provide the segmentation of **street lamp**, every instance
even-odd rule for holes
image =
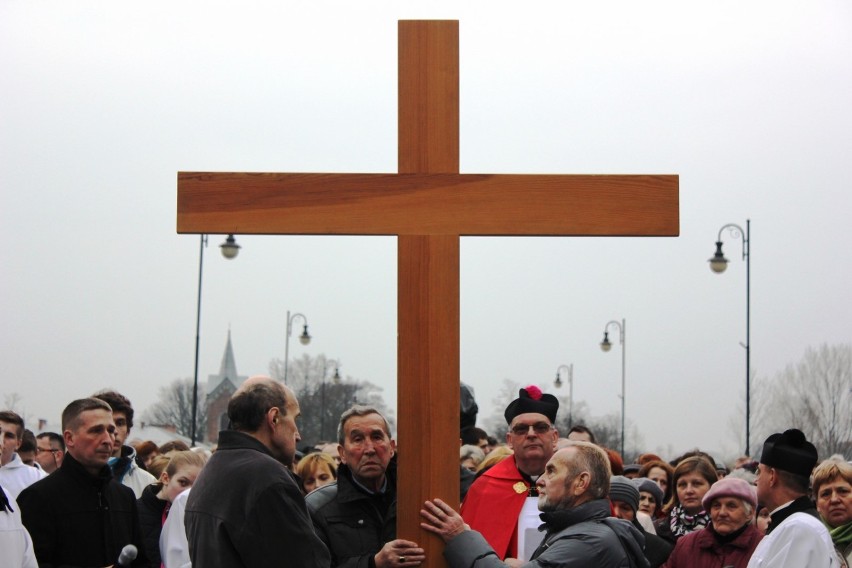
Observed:
[[[200,238],[198,282],[196,328],[195,355],[193,388],[192,409],[191,440],[191,446],[194,446],[196,441],[196,428],[198,397],[198,378],[199,358],[200,336],[200,323],[202,288],[203,264],[204,251],[208,242],[208,235],[201,233]],[[232,233],[220,246],[223,257],[231,260],[237,256],[241,247],[236,242]]]
[[[744,346],[746,353],[746,433],[745,454],[750,456],[750,220],[747,219],[745,232],[739,225],[731,223],[724,225],[719,231],[716,243],[716,251],[714,255],[709,261],[711,270],[716,273],[723,273],[727,267],[728,262],[722,251],[722,232],[728,228],[733,239],[741,238],[743,242],[742,257],[746,264],[746,341]]]
[[[626,320],[622,318],[621,322],[613,320],[606,324],[604,333],[604,337],[600,345],[602,351],[606,352],[610,351],[612,345],[608,337],[608,330],[610,326],[614,326],[618,328],[619,334],[619,340],[622,350],[622,365],[621,406],[621,439],[620,443],[621,449],[621,455],[625,457],[625,406],[626,362],[626,347],[625,342]]]
[[[285,385],[287,383],[289,356],[289,341],[292,334],[292,329],[293,321],[297,318],[301,318],[303,322],[303,331],[299,338],[300,343],[303,345],[308,345],[312,339],[308,331],[308,324],[306,318],[303,314],[299,313],[294,314],[291,316],[289,309],[287,312],[286,339],[285,344],[285,358],[284,381]]]
[[[324,366],[322,375],[321,392],[321,416],[320,437],[320,441],[326,441],[324,434],[325,412],[325,396],[326,374],[326,367]],[[334,367],[334,374],[332,377],[333,384],[339,384],[341,380],[339,372],[339,362],[336,360],[327,360],[326,363],[333,363]]]
[[[573,364],[567,365],[562,364],[557,368],[556,375],[554,382],[554,386],[557,388],[561,388],[562,384],[562,380],[560,376],[560,371],[564,369],[567,373],[569,388],[569,404],[568,425],[569,431],[573,425],[572,421],[573,401]]]

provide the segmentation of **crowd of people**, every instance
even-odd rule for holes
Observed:
[[[228,406],[229,428],[221,432],[213,453],[175,441],[159,446],[150,441],[129,442],[134,414],[129,399],[111,390],[73,401],[62,412],[61,433],[27,431],[23,419],[12,411],[0,411],[0,566],[253,567],[267,565],[310,567],[417,567],[427,560],[420,543],[397,537],[397,447],[387,418],[375,407],[355,404],[340,416],[336,439],[301,448],[297,421],[302,411],[293,390],[267,376],[249,377],[232,396]],[[426,500],[420,512],[422,529],[444,540],[444,559],[451,568],[511,566],[584,567],[752,568],[757,567],[848,567],[852,561],[852,464],[839,455],[822,460],[803,432],[794,428],[767,437],[757,460],[745,456],[729,466],[696,449],[670,460],[644,453],[626,465],[617,451],[597,445],[593,432],[579,424],[562,436],[555,427],[559,404],[555,397],[529,385],[507,404],[504,414],[507,427],[503,444],[475,425],[476,406],[462,400],[459,448],[459,500]]]

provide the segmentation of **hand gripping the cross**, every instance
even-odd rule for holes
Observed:
[[[377,568],[415,567],[420,566],[425,559],[425,551],[414,542],[401,539],[396,539],[385,544],[379,552],[374,557]]]
[[[469,526],[465,524],[461,516],[447,504],[439,499],[427,500],[424,504],[424,508],[420,510],[421,516],[428,522],[420,522],[422,528],[438,535],[446,542],[457,536],[466,530],[470,530]]]

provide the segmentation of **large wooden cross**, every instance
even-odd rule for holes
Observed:
[[[459,236],[565,235],[570,236],[678,236],[679,230],[677,175],[499,175],[459,173],[459,66],[457,21],[399,21],[398,174],[242,173],[181,172],[178,176],[178,233],[397,235],[398,241],[398,439],[400,446],[398,501],[398,537],[417,541],[427,549],[427,566],[443,566],[441,542],[419,528],[419,511],[425,499],[439,497],[450,503],[458,503],[459,483],[458,441],[459,431]]]

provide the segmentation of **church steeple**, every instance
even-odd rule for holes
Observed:
[[[237,373],[231,338],[231,332],[229,327],[227,341],[220,368],[219,375],[222,379],[226,378],[230,379],[232,383],[237,384]]]
[[[228,392],[228,396],[238,388],[247,377],[238,375],[237,372],[234,353],[231,336],[231,332],[229,328],[225,349],[222,358],[219,373],[208,375],[207,392],[208,398],[218,396],[219,392],[224,387]]]
[[[231,332],[229,327],[226,345],[220,367],[219,373],[208,375],[206,403],[207,407],[207,441],[212,442],[217,441],[219,431],[228,427],[227,406],[231,396],[248,377],[237,374],[234,352],[231,337]]]

